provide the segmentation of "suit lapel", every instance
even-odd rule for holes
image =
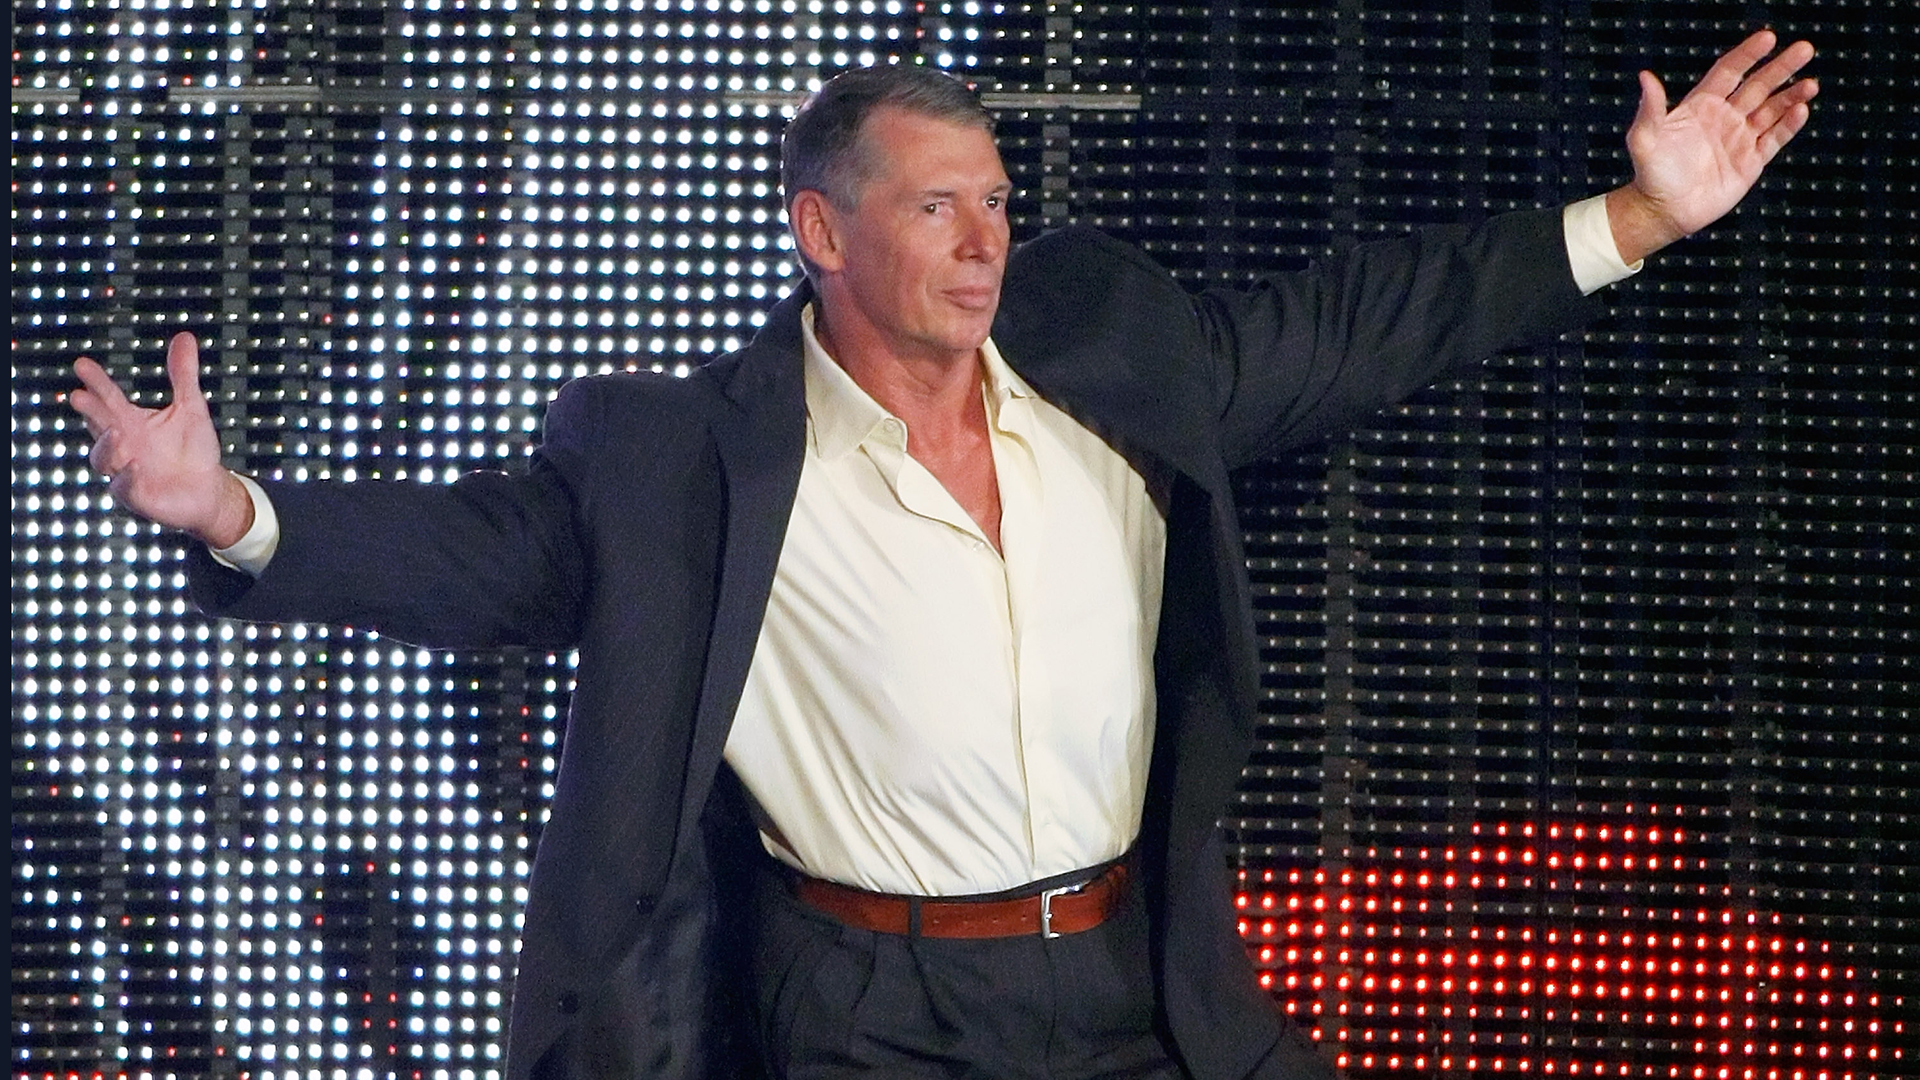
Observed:
[[[717,592],[679,822],[678,851],[697,840],[696,834],[757,643],[797,487],[804,454],[805,406],[799,312],[812,295],[804,284],[771,311],[767,324],[746,349],[716,362],[698,376],[716,378],[730,407],[723,409],[712,425],[726,492],[726,520]]]

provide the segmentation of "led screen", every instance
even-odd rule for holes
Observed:
[[[19,0],[14,7],[12,109],[13,1074],[17,1077],[498,1077],[522,901],[563,735],[574,662],[568,653],[430,651],[353,628],[245,625],[201,618],[184,599],[180,539],[127,518],[87,467],[87,435],[62,402],[74,356],[97,357],[148,403],[163,400],[166,337],[192,330],[231,466],[265,476],[441,484],[469,468],[521,468],[550,399],[569,378],[615,369],[678,372],[746,341],[796,274],[777,194],[777,137],[792,105],[823,77],[855,63],[930,63],[984,90],[1015,185],[1016,240],[1073,221],[1134,241],[1191,287],[1244,285],[1379,236],[1592,194],[1624,177],[1620,141],[1638,65],[1681,87],[1757,21],[1818,42],[1824,91],[1814,124],[1738,214],[1613,290],[1610,314],[1584,332],[1447,381],[1357,432],[1237,477],[1262,641],[1263,726],[1241,790],[1223,811],[1248,949],[1273,997],[1355,1075],[1460,1071],[1711,1080],[1816,1080],[1907,1074],[1916,954],[1914,583],[1914,77],[1900,0],[1834,5],[1535,3],[1142,6],[785,0]]]

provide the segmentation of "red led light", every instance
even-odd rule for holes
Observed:
[[[1571,1076],[1693,1077],[1697,1080],[1863,1080],[1903,1059],[1902,1049],[1883,1040],[1902,1025],[1882,1023],[1869,976],[1846,964],[1844,949],[1789,934],[1782,916],[1741,908],[1722,885],[1711,902],[1682,907],[1631,906],[1627,900],[1666,893],[1661,877],[1687,870],[1686,831],[1665,826],[1554,823],[1474,826],[1474,841],[1465,845],[1350,854],[1344,866],[1287,872],[1281,889],[1272,870],[1242,876],[1239,910],[1312,911],[1313,921],[1240,920],[1262,982],[1289,1015],[1323,1017],[1312,1036],[1340,1047],[1336,1057],[1350,1073],[1509,1071]],[[1513,868],[1494,874],[1448,872],[1455,865]],[[1452,1054],[1408,1053],[1407,1047],[1454,1047]],[[1687,882],[1704,899],[1711,887]]]

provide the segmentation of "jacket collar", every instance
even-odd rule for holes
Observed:
[[[717,380],[723,396],[751,414],[769,408],[804,408],[801,360],[802,339],[801,312],[814,296],[811,285],[801,279],[768,313],[764,324],[745,347],[715,360],[700,370]]]
[[[1145,392],[1139,380],[1116,379],[1111,368],[1122,361],[1123,345],[1095,321],[1094,334],[1071,334],[1034,285],[1060,268],[1047,266],[1046,244],[1027,244],[1013,252],[993,337],[1001,359],[1022,390],[1036,393],[1103,438],[1133,464],[1157,491],[1163,489],[1173,474],[1183,475],[1217,498],[1227,494],[1227,479],[1216,458],[1167,400]],[[806,388],[804,378],[802,312],[818,295],[804,277],[770,310],[762,327],[746,347],[710,362],[700,371],[716,380],[723,395],[741,410],[735,430],[767,452],[788,455],[779,468],[793,478],[777,505],[779,530],[783,534],[805,449]],[[730,474],[741,455],[721,446]],[[769,433],[788,431],[792,435],[767,445]]]

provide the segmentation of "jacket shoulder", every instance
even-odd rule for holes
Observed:
[[[664,370],[617,371],[577,377],[564,384],[555,398],[555,404],[609,406],[682,409],[698,403],[707,394],[706,379],[701,377],[702,369],[690,367],[679,372]]]
[[[542,428],[541,457],[558,465],[571,461],[581,468],[612,453],[639,451],[686,440],[702,427],[714,411],[710,402],[718,398],[694,373],[684,377],[662,372],[617,372],[577,377],[564,385],[546,407]]]
[[[625,417],[645,418],[654,423],[690,420],[705,414],[717,396],[701,368],[691,368],[679,373],[672,371],[621,371],[576,377],[562,386],[548,407],[548,425],[583,421],[605,423]]]
[[[1098,358],[1103,362],[1155,373],[1198,355],[1206,344],[1194,299],[1170,274],[1139,249],[1092,228],[1075,226],[1050,231],[1023,245],[1010,257],[993,335],[1002,352],[1045,370],[1070,361]]]
[[[1040,280],[1063,279],[1086,281],[1090,286],[1120,286],[1149,291],[1164,299],[1185,301],[1188,294],[1163,267],[1135,246],[1091,227],[1074,225],[1051,230],[1019,246],[1009,258],[1008,279],[1023,285]]]

